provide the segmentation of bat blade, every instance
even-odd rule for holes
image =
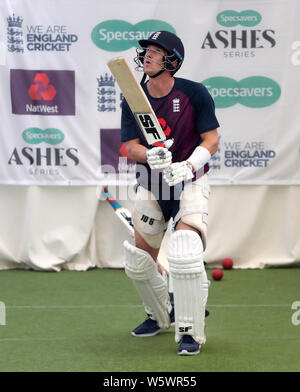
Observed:
[[[115,210],[117,216],[123,224],[128,231],[129,231],[131,235],[134,235],[134,226],[133,226],[131,214],[129,210],[125,208],[122,207]]]
[[[132,221],[132,216],[131,212],[127,209],[122,207],[116,199],[112,196],[108,190],[107,186],[106,186],[104,187],[103,188],[103,193],[107,201],[111,206],[115,212],[117,216],[121,222],[130,234],[130,235],[134,236],[134,227]],[[160,267],[161,271],[163,271],[167,274],[169,274],[169,266],[167,260],[162,260],[160,256],[159,255],[157,261]]]
[[[132,70],[124,57],[121,56],[111,59],[107,64],[118,84],[130,108],[134,115],[139,126],[145,137],[147,142],[149,145],[166,140],[166,137],[152,108],[145,93]]]
[[[132,221],[132,216],[131,212],[127,209],[121,206],[119,202],[112,196],[107,187],[108,186],[104,186],[103,189],[103,193],[106,199],[111,206],[114,210],[117,216],[126,229],[128,230],[131,235],[134,235],[134,227]]]

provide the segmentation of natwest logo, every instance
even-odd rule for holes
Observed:
[[[53,85],[50,84],[50,81],[46,73],[37,73],[34,79],[34,84],[31,85],[28,91],[29,95],[30,96],[32,100],[44,100],[49,101],[53,100],[56,94],[56,90]]]
[[[16,70],[12,69],[10,73],[11,85],[11,91],[12,113],[16,114],[45,115],[75,115],[75,78],[74,71],[30,70],[26,70],[20,69]]]

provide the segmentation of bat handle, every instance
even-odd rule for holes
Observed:
[[[174,139],[167,139],[164,143],[165,148],[169,149],[173,144],[174,143]]]
[[[174,139],[167,139],[164,143],[163,141],[163,146],[169,150],[169,148],[173,145],[174,141]],[[160,151],[158,155],[162,158],[166,157],[165,156],[165,152],[164,151]]]
[[[174,141],[174,139],[167,139],[164,143],[164,147],[168,149],[173,145]],[[183,189],[183,188],[182,184],[177,184],[176,183],[175,188],[177,188],[177,190],[182,191]],[[160,154],[162,158],[166,155],[165,154],[162,150],[160,153]]]

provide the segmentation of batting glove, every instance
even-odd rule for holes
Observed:
[[[167,168],[163,171],[163,177],[169,186],[173,186],[183,181],[187,181],[192,179],[194,175],[192,171],[191,165],[186,161],[181,161],[183,162],[177,162],[172,164]]]
[[[146,154],[147,162],[149,165],[151,169],[163,169],[167,167],[171,164],[172,159],[172,155],[170,151],[163,147],[154,147],[154,148],[147,150]]]

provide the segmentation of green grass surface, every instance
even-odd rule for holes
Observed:
[[[211,372],[252,371],[263,372],[300,371],[300,326],[292,325],[292,303],[300,300],[300,269],[293,268],[259,270],[226,270],[223,280],[217,282],[212,280],[207,308],[211,313],[206,322],[207,343],[203,347],[199,356],[179,358],[174,340],[174,327],[151,338],[134,338],[129,332],[146,317],[131,281],[126,276],[123,270],[100,269],[83,272],[68,271],[56,272],[41,272],[18,270],[0,271],[0,300],[6,304],[6,326],[0,326],[0,371],[17,372],[149,372]],[[211,269],[207,275],[211,280]]]

